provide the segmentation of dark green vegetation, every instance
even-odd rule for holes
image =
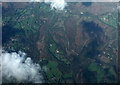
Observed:
[[[62,11],[58,11],[52,10],[50,9],[49,4],[41,3],[4,3],[3,6],[3,45],[4,49],[10,52],[15,51],[15,52],[22,51],[26,53],[28,57],[30,57],[35,61],[33,62],[39,63],[42,67],[44,66],[46,67],[46,71],[44,73],[45,82],[50,83],[71,83],[69,82],[76,83],[87,83],[85,82],[94,83],[105,83],[103,82],[112,83],[117,82],[117,66],[116,62],[117,54],[117,38],[116,34],[117,28],[116,14],[114,14],[118,12],[110,11],[102,10],[100,14],[99,15],[99,11],[97,11],[97,15],[88,11],[87,12],[87,8],[96,9],[96,10],[101,9],[99,8],[103,6],[96,6],[97,3],[68,3],[68,7],[66,7],[66,9]],[[109,19],[107,22],[102,19]],[[104,3],[99,3],[102,4]],[[110,7],[112,6],[107,6]],[[108,15],[111,14],[110,16]]]

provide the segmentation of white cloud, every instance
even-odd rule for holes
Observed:
[[[49,3],[51,8],[51,9],[62,10],[66,7],[67,3],[66,4],[65,0],[29,0],[32,2],[42,2]]]
[[[33,63],[31,59],[30,57],[29,59],[29,57],[25,59],[26,55],[25,53],[21,52],[20,52],[17,54],[16,52],[10,53],[5,52],[3,53],[2,54],[2,75],[5,79],[9,80],[13,78],[15,78],[17,81],[22,82],[29,82],[38,83],[42,83],[43,81],[43,77],[41,73],[41,66],[40,68],[39,64]]]
[[[29,0],[32,2],[43,2],[43,0]]]
[[[51,9],[62,10],[66,7],[67,3],[66,4],[65,0],[45,0],[45,3],[50,3]]]

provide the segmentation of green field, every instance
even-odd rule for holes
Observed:
[[[54,83],[57,81],[58,82],[61,77],[62,74],[57,67],[58,65],[58,63],[53,61],[49,61],[46,67],[47,67],[47,69],[46,74],[49,82]]]

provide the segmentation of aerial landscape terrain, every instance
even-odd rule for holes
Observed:
[[[9,3],[5,2],[2,5],[2,40],[3,50],[9,53],[15,52],[16,53],[25,52],[26,56],[32,58],[33,62],[39,64],[42,70],[43,82],[48,83],[118,83],[118,46],[118,31],[117,27],[118,19],[117,3],[109,2],[108,3],[102,2],[99,3],[95,2],[68,2],[66,7],[62,10],[56,10],[55,8],[51,9],[49,4],[43,2],[39,3],[27,2],[13,2]],[[18,82],[18,80],[13,78],[10,81],[3,77],[3,83]]]

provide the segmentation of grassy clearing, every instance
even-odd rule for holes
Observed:
[[[111,26],[117,28],[117,21],[115,17],[117,17],[115,15],[105,14],[99,17],[99,18],[102,22]]]
[[[104,75],[104,71],[103,71],[101,67],[100,69],[100,67],[95,64],[97,63],[94,63],[90,64],[90,66],[88,68],[90,71],[95,72],[97,73],[96,78],[97,76],[97,82],[100,83]]]
[[[57,51],[57,47],[56,44],[50,44],[50,45],[49,49],[52,54],[59,60],[67,64],[69,64],[71,63],[67,60],[63,54],[63,52],[59,50],[60,51]]]
[[[72,77],[72,73],[67,73],[69,74],[65,74],[64,77],[65,78],[71,78]]]
[[[110,74],[114,76],[115,79],[117,79],[117,74],[115,72],[113,68],[110,68],[109,70]]]

